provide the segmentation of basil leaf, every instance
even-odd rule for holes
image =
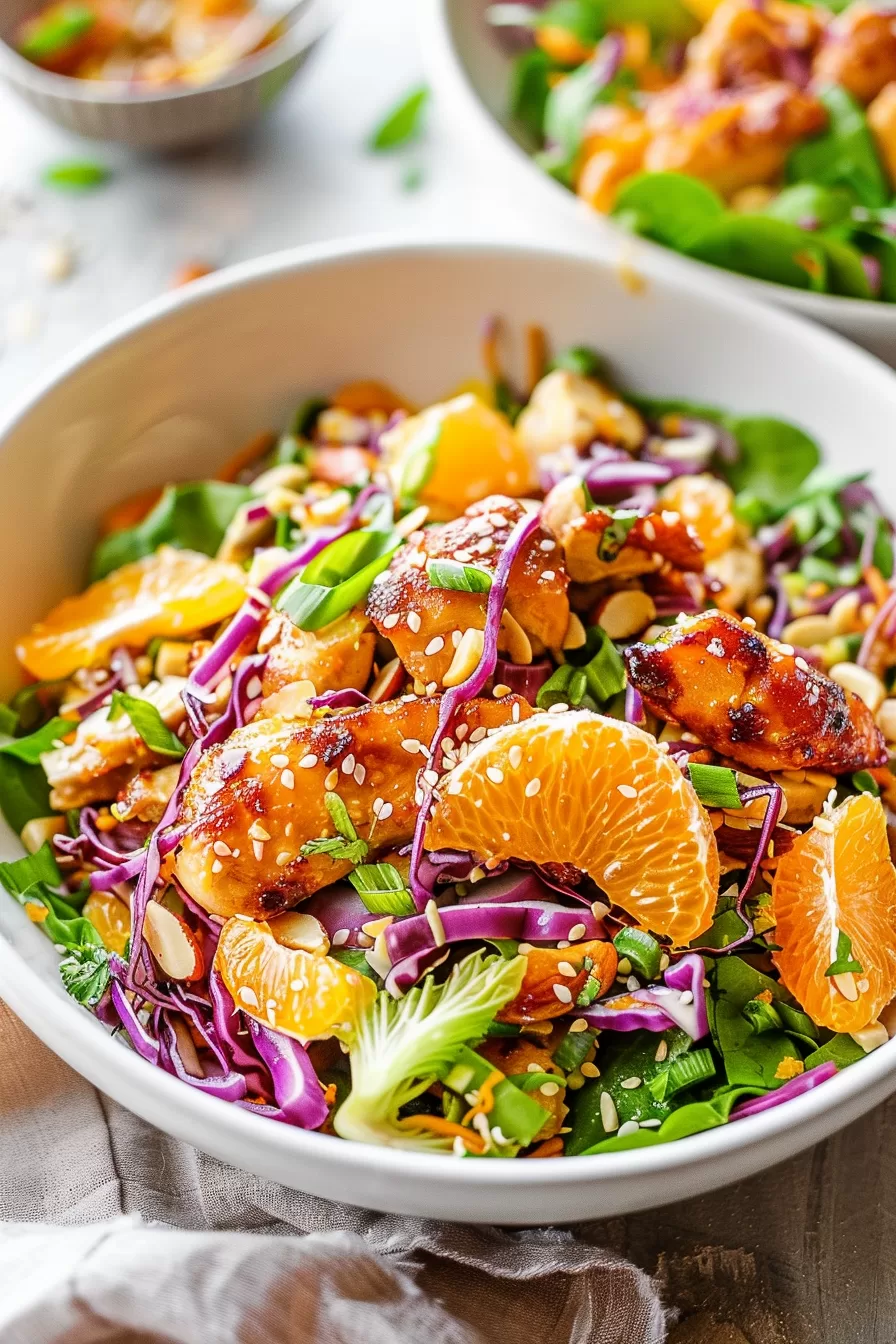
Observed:
[[[26,737],[19,738],[0,746],[0,753],[11,756],[28,765],[35,765],[39,763],[41,755],[53,749],[54,744],[57,740],[73,733],[77,727],[77,723],[69,718],[55,717],[46,724]]]
[[[623,184],[618,193],[612,213],[616,216],[624,215],[636,232],[677,250],[686,250],[716,221],[726,216],[724,201],[714,190],[696,178],[673,172],[640,173]]]
[[[400,873],[392,864],[386,863],[361,864],[348,875],[348,880],[358,893],[363,903],[372,914],[404,916],[416,913],[416,907]]]
[[[820,135],[797,146],[790,154],[786,171],[790,182],[811,182],[826,186],[844,186],[851,189],[862,204],[871,208],[881,208],[889,202],[890,192],[863,109],[845,89],[837,85],[831,85],[817,93],[828,113],[828,127]]]
[[[111,176],[111,169],[100,163],[88,160],[67,160],[50,165],[44,169],[42,179],[45,184],[60,190],[71,192],[86,192],[97,188],[105,184]]]
[[[40,63],[62,53],[88,33],[95,26],[96,16],[87,6],[73,3],[53,6],[50,10],[27,23],[17,48],[22,55],[33,62]]]
[[[162,543],[212,556],[217,552],[228,526],[239,508],[252,498],[251,490],[245,486],[215,481],[204,481],[166,487],[159,501],[141,523],[103,538],[95,549],[91,565],[91,581],[96,581],[122,566],[154,553]]]
[[[422,85],[413,90],[398,102],[386,115],[371,135],[368,142],[368,148],[374,152],[387,152],[417,140],[422,133],[425,109],[429,98],[429,86]]]
[[[738,792],[735,773],[729,768],[694,763],[688,765],[688,773],[692,784],[704,806],[737,809],[742,808],[742,803]]]
[[[165,723],[157,707],[149,701],[116,689],[113,695],[108,715],[109,721],[115,721],[123,714],[127,715],[133,727],[147,747],[156,754],[180,760],[187,752],[183,744]]]
[[[488,572],[474,565],[465,564],[452,560],[431,560],[427,566],[427,573],[431,586],[443,589],[476,593],[487,593],[492,585],[492,577]]]

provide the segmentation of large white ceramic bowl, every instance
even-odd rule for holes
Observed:
[[[613,264],[584,255],[501,245],[366,243],[300,250],[231,269],[155,302],[102,335],[58,368],[0,423],[0,692],[14,684],[13,639],[52,603],[81,585],[98,517],[115,500],[160,481],[209,474],[258,428],[279,425],[304,396],[361,376],[385,380],[419,401],[437,398],[477,371],[478,334],[484,314],[502,314],[512,331],[540,322],[558,345],[583,342],[607,351],[621,380],[652,394],[676,394],[737,409],[788,416],[819,436],[834,464],[878,468],[885,489],[896,423],[896,377],[879,362],[821,328],[714,286],[685,285],[654,270],[640,295],[624,288]],[[607,1156],[531,1162],[468,1162],[359,1145],[273,1123],[194,1091],[140,1059],[63,993],[57,979],[55,952],[40,931],[0,890],[0,995],[50,1047],[106,1093],[160,1127],[235,1165],[319,1195],[386,1210],[466,1220],[524,1224],[610,1215],[672,1201],[748,1176],[819,1140],[874,1106],[896,1087],[896,1040],[805,1096],[769,1112],[673,1144]],[[20,854],[17,838],[3,830],[0,858]]]
[[[445,105],[447,118],[460,138],[500,173],[509,192],[516,192],[553,214],[549,238],[556,243],[559,236],[602,249],[615,249],[626,265],[639,267],[641,258],[661,250],[684,278],[698,270],[707,282],[717,282],[801,313],[838,331],[896,366],[896,305],[822,295],[741,276],[683,256],[644,239],[634,239],[538,167],[508,111],[512,55],[484,14],[493,0],[420,0],[418,12],[421,40],[431,80]]]

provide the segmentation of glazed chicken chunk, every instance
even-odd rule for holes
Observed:
[[[394,558],[388,570],[373,584],[366,611],[379,632],[390,640],[407,671],[425,685],[455,684],[455,679],[443,680],[451,669],[466,632],[484,630],[487,594],[433,587],[426,568],[431,559],[449,559],[476,566],[492,575],[511,531],[524,512],[521,504],[504,496],[492,496],[469,508],[459,519],[414,533]],[[541,525],[535,530],[516,559],[511,572],[504,620],[498,643],[516,663],[527,663],[546,648],[561,646],[569,624],[568,583],[562,552],[553,534]]]
[[[412,839],[418,808],[415,798],[418,771],[428,768],[428,748],[438,726],[440,697],[410,697],[306,722],[278,718],[256,719],[207,752],[196,765],[182,803],[179,820],[187,831],[175,858],[174,873],[189,895],[209,912],[226,917],[240,915],[263,919],[287,908],[342,877],[354,866],[351,861],[322,852],[304,857],[300,850],[308,841],[335,835],[335,826],[324,801],[326,792],[335,792],[343,802],[360,838],[369,845],[369,860]],[[499,700],[474,699],[459,710],[448,752],[462,753],[490,729],[532,713],[527,703],[512,695]]]
[[[826,39],[814,61],[813,74],[818,82],[839,84],[862,103],[870,103],[888,83],[896,79],[896,15],[890,7],[878,7],[865,3],[856,3],[851,5],[830,24]]]
[[[626,654],[629,679],[641,695],[646,707],[661,718],[677,722],[707,746],[756,770],[793,770],[814,767],[838,773],[886,764],[887,751],[870,709],[858,698],[806,663],[792,648],[769,638],[731,616],[711,610],[671,627],[668,635],[654,644],[633,644]]]
[[[352,610],[316,632],[301,631],[283,613],[271,612],[258,642],[258,652],[268,654],[262,677],[262,692],[265,698],[261,713],[266,715],[288,712],[289,689],[299,683],[310,681],[318,694],[350,687],[364,687],[369,679],[374,657],[375,635],[367,618],[360,611]]]
[[[812,7],[776,0],[757,5],[750,0],[724,0],[715,9],[702,31],[689,45],[684,78],[691,87],[703,89],[736,88],[772,80],[788,79],[795,83],[806,82],[810,59],[824,32],[824,25],[819,13]]]

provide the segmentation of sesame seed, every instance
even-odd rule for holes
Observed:
[[[628,1120],[618,1127],[617,1137],[627,1137],[638,1132],[640,1127],[638,1122],[634,1120]]]
[[[308,753],[298,763],[300,768],[307,769],[314,768],[318,763],[318,757],[312,753]]]
[[[572,1023],[569,1028],[570,1033],[580,1033],[588,1029],[588,1024],[585,1018],[577,1018]]]
[[[342,762],[340,767],[343,774],[347,775],[351,775],[355,767],[355,757],[353,753],[348,753]]]
[[[335,789],[338,782],[338,771],[335,767],[326,775],[324,782],[325,789],[331,791]]]
[[[552,987],[554,995],[561,1003],[568,1004],[572,1002],[572,994],[568,986],[561,984],[555,983]]]
[[[250,986],[241,986],[238,991],[238,996],[240,1001],[252,1007],[258,1008],[259,1004],[257,996]]]
[[[221,840],[214,841],[213,849],[215,854],[223,857],[227,857],[231,855],[231,850],[227,843]]]
[[[277,866],[283,867],[290,863],[292,856],[289,851],[282,851],[277,854],[275,861]]]
[[[525,796],[531,798],[538,794],[541,786],[540,778],[536,777],[528,782],[525,789]]]
[[[515,723],[519,722],[520,716],[520,704],[518,701],[513,704],[511,713],[512,721]]]
[[[485,727],[480,726],[476,728],[470,733],[469,737],[470,743],[475,743],[484,739],[487,731]],[[459,738],[460,734],[458,729],[457,735]]]
[[[270,835],[258,820],[254,820],[248,829],[248,834],[253,840],[260,841],[266,841],[271,839]]]
[[[466,1156],[467,1152],[467,1148],[462,1136],[458,1134],[454,1138],[452,1144],[452,1152],[454,1156],[462,1158]]]
[[[393,806],[391,802],[385,802],[380,809],[379,819],[385,821],[392,815],[393,810]]]
[[[633,786],[626,784],[621,784],[617,786],[617,790],[620,795],[628,799],[633,799],[637,798],[637,791]]]
[[[559,973],[567,977],[575,977],[578,973],[577,969],[572,964],[567,961],[560,961],[557,968]]]
[[[240,855],[240,848],[234,848],[231,855],[235,858],[238,858]],[[286,829],[288,834],[290,828],[289,824]],[[211,917],[214,918],[214,916]]]
[[[215,858],[211,866],[211,870],[213,874],[219,874],[223,869],[223,865],[220,860],[220,859]]]
[[[630,975],[626,980],[626,988],[632,993],[640,989],[640,982],[634,975]]]
[[[465,549],[460,549],[455,552],[455,559],[461,563],[467,563],[472,560],[472,553]]]
[[[809,672],[809,666],[805,659],[801,656],[797,656],[795,660],[795,664],[798,669],[804,672]]]
[[[409,611],[407,617],[407,624],[410,630],[414,633],[418,633],[421,627],[421,619],[419,615],[416,611]]]
[[[533,947],[530,943],[524,942],[518,943],[518,952],[522,955],[527,955],[533,952]]]
[[[558,702],[548,707],[548,713],[559,714],[567,712],[569,709],[569,705],[564,702]]]
[[[249,700],[254,699],[261,695],[262,691],[262,684],[259,678],[256,676],[250,679],[246,688],[246,693]]]
[[[509,749],[508,757],[511,768],[516,769],[520,766],[523,756],[522,748],[517,743]]]
[[[276,753],[271,756],[270,761],[272,766],[278,769],[286,768],[289,764],[289,757],[283,753]]]
[[[264,856],[264,845],[262,841],[253,840],[253,853],[256,861],[261,862]]]
[[[295,992],[299,992],[305,988],[305,981],[300,977],[290,981],[290,989]]]
[[[391,613],[384,618],[382,623],[384,628],[391,629],[397,625],[399,620],[399,613]]]
[[[668,1042],[665,1040],[661,1040],[657,1047],[654,1058],[656,1062],[662,1062],[668,1056]]]
[[[550,552],[555,549],[556,545],[555,541],[551,539],[543,539],[539,544],[539,548],[544,552]]]
[[[529,1073],[538,1073],[542,1071],[542,1066],[537,1062],[533,1061],[528,1064],[526,1071]]]
[[[538,1090],[542,1095],[550,1097],[556,1095],[560,1089],[560,1084],[553,1082],[546,1082],[541,1085]]]
[[[340,946],[346,943],[349,937],[349,929],[339,929],[334,932],[331,942],[333,946]]]
[[[486,775],[489,780],[495,784],[501,784],[505,778],[503,772],[500,768],[493,766],[489,766],[486,770]]]
[[[293,790],[295,786],[295,777],[294,772],[290,769],[286,769],[281,772],[280,781],[283,787],[288,790]]]
[[[618,1114],[612,1097],[607,1091],[602,1091],[600,1097],[600,1108],[601,1120],[605,1131],[610,1132],[618,1130],[619,1126]]]
[[[584,923],[576,923],[569,931],[570,940],[573,941],[582,938],[586,933],[586,927]]]
[[[432,681],[425,684],[425,691],[426,695],[430,696],[435,694],[438,688],[438,685],[436,681]]]
[[[402,740],[401,745],[402,749],[409,754],[415,754],[419,752],[421,748],[421,743],[416,738],[407,738]]]
[[[656,540],[656,532],[655,527],[650,519],[647,519],[643,522],[642,529],[643,538],[652,543]]]
[[[542,572],[541,578],[546,581],[551,581],[556,577],[554,569],[547,569]]]
[[[659,1128],[662,1122],[660,1119],[649,1119],[640,1121],[639,1124],[640,1128],[650,1129]]]
[[[511,838],[510,833],[506,831],[502,833],[502,840],[505,842],[509,842]]]
[[[633,1090],[641,1086],[642,1079],[637,1076],[631,1076],[621,1081],[620,1086],[627,1090]]]
[[[600,1072],[597,1066],[591,1062],[586,1062],[581,1065],[579,1071],[586,1077],[593,1077],[595,1078],[600,1076]]]
[[[503,683],[497,683],[493,688],[493,696],[496,698],[500,698],[509,694],[511,694],[511,688]]]
[[[795,651],[792,645],[785,643],[779,643],[778,648],[779,652],[785,655],[793,655]]]
[[[610,908],[606,903],[600,901],[596,901],[591,904],[591,910],[596,920],[602,920],[609,914]]]
[[[356,766],[353,775],[355,783],[360,786],[364,783],[366,776],[366,768],[360,761]]]
[[[438,783],[439,777],[437,772],[431,769],[425,769],[422,773],[422,778],[430,787],[434,787]]]
[[[688,1005],[694,1002],[694,995],[689,989],[681,993],[679,1001],[681,1005]]]
[[[435,636],[425,647],[424,652],[425,656],[432,656],[440,652],[444,649],[445,642],[443,636]]]
[[[867,993],[870,988],[870,983],[866,977],[857,981],[857,988],[860,993]]]

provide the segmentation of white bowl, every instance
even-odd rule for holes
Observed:
[[[493,0],[421,0],[418,11],[421,40],[431,80],[445,104],[448,122],[455,127],[460,138],[505,171],[508,186],[552,206],[567,238],[587,245],[589,239],[604,252],[615,247],[628,265],[639,267],[643,258],[660,250],[684,278],[698,270],[705,278],[794,310],[835,329],[896,367],[896,305],[817,294],[746,277],[683,256],[618,228],[607,216],[599,214],[536,164],[508,110],[512,55],[501,43],[499,30],[488,24],[484,14]],[[550,238],[555,242],[559,234],[552,228]]]
[[[4,584],[0,620],[1,690],[14,685],[13,639],[60,597],[80,587],[98,517],[116,500],[170,477],[203,476],[260,428],[282,424],[302,397],[360,376],[382,379],[419,401],[437,398],[477,371],[478,334],[484,314],[501,314],[514,332],[540,322],[556,344],[587,343],[607,351],[621,379],[635,388],[793,418],[819,436],[834,464],[887,467],[896,411],[896,377],[876,360],[818,327],[721,289],[685,284],[654,271],[644,292],[635,296],[620,284],[614,265],[589,256],[501,245],[366,243],[304,249],[233,268],[150,304],[94,341],[56,370],[0,424],[0,531]],[[288,1128],[198,1093],[140,1059],[63,993],[57,979],[55,951],[18,905],[0,891],[0,994],[46,1043],[98,1087],[154,1124],[237,1166],[316,1194],[386,1210],[463,1220],[526,1224],[607,1216],[676,1200],[746,1177],[829,1135],[896,1090],[896,1040],[800,1099],[755,1117],[669,1145],[604,1156],[528,1162],[468,1162],[366,1146]],[[21,853],[15,837],[3,828],[0,858]]]
[[[248,127],[272,106],[306,61],[318,41],[337,18],[343,0],[310,0],[279,39],[256,55],[247,58],[210,84],[194,87],[171,86],[138,92],[120,84],[66,77],[44,70],[24,58],[4,39],[11,38],[18,24],[39,7],[37,0],[4,0],[0,31],[0,77],[30,105],[63,128],[96,140],[120,142],[139,150],[164,151],[203,147]]]

